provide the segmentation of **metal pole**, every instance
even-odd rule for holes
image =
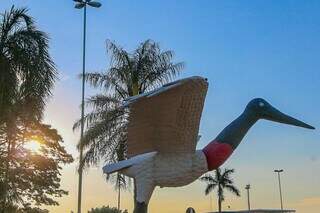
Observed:
[[[84,107],[85,87],[85,70],[86,48],[86,7],[87,5],[84,6],[83,29],[83,53],[82,80],[82,93],[81,112],[81,124],[80,143],[80,147],[79,166],[79,172],[78,193],[78,213],[81,213],[81,207],[82,189],[82,178],[83,172],[82,168],[83,152],[83,148],[81,144],[83,138],[84,130]]]
[[[281,209],[283,212],[283,202],[282,195],[281,184],[280,173],[283,172],[283,169],[279,170],[274,170],[274,173],[275,171],[278,175],[278,181],[279,187],[280,199]]]
[[[278,172],[278,176],[279,188],[280,196],[281,206],[281,210],[283,210],[283,203],[282,196],[281,185],[280,172]]]
[[[212,195],[209,195],[210,199],[210,211],[213,211],[212,199]]]
[[[252,211],[251,210],[250,203],[250,191],[249,191],[250,189],[250,185],[248,185],[250,184],[246,185],[245,189],[247,190],[247,196],[248,208],[248,212]]]

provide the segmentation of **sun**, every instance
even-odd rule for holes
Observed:
[[[24,144],[24,148],[25,148],[33,152],[40,152],[41,146],[41,144],[36,140],[32,140],[28,141],[28,142]]]

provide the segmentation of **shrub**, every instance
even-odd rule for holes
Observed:
[[[113,207],[105,206],[103,206],[99,208],[93,208],[87,212],[90,213],[128,213],[128,211],[126,210],[122,211],[124,210],[118,210],[117,208]]]

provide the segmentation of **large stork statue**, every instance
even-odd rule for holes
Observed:
[[[250,128],[260,119],[265,119],[286,124],[293,125],[310,129],[315,128],[303,122],[284,114],[273,107],[266,100],[259,98],[253,99],[247,106],[242,114],[232,122],[211,142],[203,150],[196,150],[198,135],[199,125],[208,85],[207,80],[201,77],[191,77],[167,84],[160,88],[151,92],[139,95],[128,99],[124,106],[129,107],[128,148],[128,159],[114,164],[106,165],[103,169],[104,173],[108,173],[119,172],[135,179],[136,194],[136,202],[134,213],[143,213],[147,212],[147,207],[153,191],[156,186],[165,187],[177,187],[186,185],[191,183],[208,171],[214,170],[223,164],[230,156],[239,144]]]

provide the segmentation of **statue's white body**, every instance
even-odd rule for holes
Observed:
[[[188,185],[194,181],[198,178],[203,174],[208,171],[206,160],[205,156],[201,150],[197,150],[194,154],[186,154],[182,153],[176,154],[161,154],[155,153],[155,154],[136,164],[134,164],[128,168],[120,172],[126,175],[135,178],[137,186],[139,192],[137,195],[137,201],[142,202],[148,201],[150,197],[155,186],[166,187],[176,187]]]

